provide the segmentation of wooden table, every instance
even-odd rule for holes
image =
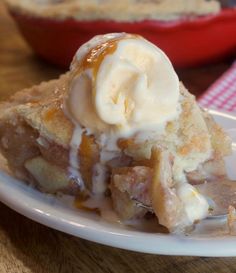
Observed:
[[[46,227],[32,221],[18,214],[0,203],[0,272],[8,273],[29,272],[39,273],[51,272],[49,273],[62,272],[81,272],[86,273],[91,272],[102,273],[107,272],[111,273],[134,272],[152,273],[185,272],[206,272],[229,273],[236,272],[236,258],[217,258],[181,257],[173,257],[154,255],[142,254],[100,245],[80,239]],[[63,71],[43,62],[34,56],[32,52],[22,39],[12,21],[6,12],[2,4],[0,4],[0,99],[5,99],[18,90],[49,79],[57,77]],[[228,68],[230,62],[226,61],[215,65],[196,69],[180,70],[178,72],[184,83],[197,95],[203,91],[224,71]]]

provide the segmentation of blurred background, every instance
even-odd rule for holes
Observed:
[[[27,0],[23,1],[17,0],[6,0],[5,4],[0,2],[0,37],[1,41],[0,48],[0,72],[2,80],[0,96],[2,100],[18,90],[55,77],[67,70],[74,54],[79,46],[97,34],[112,32],[123,32],[138,33],[151,41],[163,49],[171,60],[180,78],[191,92],[199,96],[224,72],[230,67],[234,60],[236,52],[236,10],[234,6],[236,1],[232,0],[207,0],[142,0],[120,0],[118,4],[114,1],[84,0]]]

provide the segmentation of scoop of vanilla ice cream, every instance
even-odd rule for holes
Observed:
[[[102,35],[97,36],[81,47],[76,54],[71,66],[72,80],[69,94],[67,100],[67,107],[75,122],[95,132],[106,132],[110,130],[116,131],[121,135],[129,136],[138,131],[145,130],[155,130],[165,126],[167,121],[177,118],[179,111],[179,80],[167,56],[157,47],[140,36],[121,33]]]

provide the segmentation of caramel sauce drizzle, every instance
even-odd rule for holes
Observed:
[[[117,47],[117,43],[120,38],[118,39],[119,38],[115,39],[109,40],[108,41],[98,45],[95,48],[91,49],[82,61],[80,67],[83,71],[87,69],[93,69],[93,77],[96,78],[97,73],[100,66],[102,62],[107,55],[111,55],[116,51]]]
[[[139,37],[139,35],[122,33],[119,37],[116,37],[100,44],[99,44],[93,48],[86,54],[82,60],[78,62],[78,67],[75,72],[75,74],[80,73],[85,70],[88,69],[92,69],[93,73],[93,77],[95,80],[100,66],[104,59],[107,55],[111,55],[116,51],[118,42],[125,39],[130,39]]]

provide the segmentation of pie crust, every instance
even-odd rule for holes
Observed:
[[[208,1],[204,0],[148,0],[144,1],[136,0],[122,0],[118,1],[102,0],[51,0],[46,1],[34,0],[26,0],[22,1],[18,0],[5,0],[11,10],[18,11],[27,15],[57,19],[59,20],[68,18],[72,18],[78,20],[97,20],[134,21],[147,20],[151,19],[158,20],[172,20],[180,17],[187,16],[213,14],[220,11],[220,3],[215,0]]]

